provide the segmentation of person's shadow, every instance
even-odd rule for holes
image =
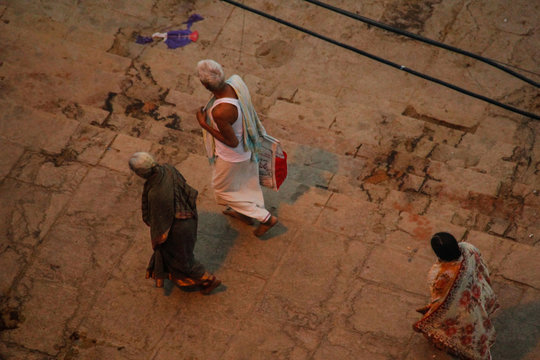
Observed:
[[[208,272],[213,273],[217,271],[223,264],[238,235],[238,231],[231,227],[226,216],[220,213],[202,212],[198,212],[198,229],[194,252],[195,258],[205,267]],[[201,287],[195,286],[191,287],[187,286],[179,286],[167,279],[165,279],[163,288],[165,296],[169,296],[175,288],[179,288],[183,292],[187,293],[200,291]],[[212,291],[212,294],[224,291],[228,288],[222,283],[219,287]]]
[[[496,331],[496,339],[495,343],[491,349],[492,359],[511,360],[520,360],[537,348],[540,338],[540,301],[537,301],[501,310],[494,315],[494,324]],[[540,358],[540,354],[536,354],[536,358]]]
[[[305,145],[299,145],[297,151],[295,162],[289,162],[287,178],[278,192],[268,188],[262,187],[265,201],[265,207],[273,214],[279,216],[279,208],[282,203],[293,204],[312,188],[328,189],[328,184],[332,174],[337,172],[339,165],[339,160],[335,154]],[[195,258],[202,263],[209,272],[213,273],[220,269],[239,235],[239,231],[230,226],[231,219],[220,212],[199,212],[198,231],[198,237],[195,247]],[[269,241],[284,234],[289,230],[281,221],[257,240],[264,241]],[[167,280],[164,283],[164,291],[167,296],[177,287],[174,283]],[[198,287],[191,288],[187,287],[181,287],[181,291],[190,292],[199,291]],[[227,287],[223,284],[211,293],[225,291]],[[245,231],[252,232],[258,224],[251,227],[247,226]]]
[[[233,246],[239,234],[237,230],[230,226],[229,219],[221,213],[207,212],[199,212],[198,234],[198,238],[194,251],[196,259],[202,263],[206,267],[208,271],[213,272],[217,271],[223,264],[230,250]]]

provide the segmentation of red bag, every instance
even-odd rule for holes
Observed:
[[[282,151],[282,158],[278,155],[275,156],[275,170],[274,174],[276,186],[276,190],[279,190],[279,188],[286,178],[287,176],[287,155],[285,151]]]
[[[259,180],[261,185],[273,189],[277,191],[284,181],[287,175],[287,154],[283,150],[279,141],[268,134],[262,136],[261,148],[258,154],[259,158]]]

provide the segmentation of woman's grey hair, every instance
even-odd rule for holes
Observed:
[[[222,66],[214,60],[209,59],[205,59],[198,62],[197,67],[198,76],[201,82],[206,86],[208,90],[213,91],[220,90],[224,86],[225,82],[224,72]]]
[[[158,164],[153,157],[149,153],[145,152],[137,152],[133,154],[129,160],[129,165],[130,169],[140,176],[144,178],[149,177],[152,173],[152,169]]]

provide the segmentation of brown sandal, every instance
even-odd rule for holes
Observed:
[[[268,220],[264,223],[260,223],[256,230],[254,231],[254,235],[258,237],[262,236],[263,235],[270,229],[278,223],[278,218],[274,216],[271,216],[269,220]]]
[[[247,216],[236,211],[229,207],[225,210],[223,210],[223,214],[230,216],[239,220],[249,225],[253,225],[254,222],[253,219]]]

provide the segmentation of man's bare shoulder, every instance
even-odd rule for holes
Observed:
[[[212,115],[215,121],[225,121],[231,123],[237,120],[238,112],[236,106],[228,103],[222,103],[215,106],[212,111]]]

